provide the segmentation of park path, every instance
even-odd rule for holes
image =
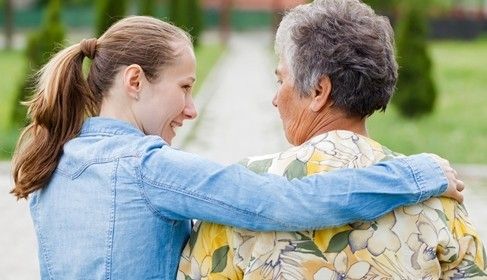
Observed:
[[[272,40],[271,34],[264,32],[238,33],[231,38],[225,54],[220,60],[216,68],[207,79],[195,101],[200,113],[197,121],[192,124],[188,122],[189,126],[176,137],[175,146],[180,145],[181,138],[186,138],[185,143],[181,144],[183,149],[199,154],[222,163],[233,163],[247,156],[275,152],[289,146],[286,141],[283,133],[279,116],[276,109],[272,106],[271,101],[277,88],[276,79],[274,73],[276,62],[272,53]],[[211,98],[211,102],[207,101]]]
[[[188,122],[179,132],[174,145],[222,163],[233,163],[247,156],[275,152],[289,146],[285,140],[277,112],[270,103],[276,88],[274,75],[275,61],[272,55],[271,34],[262,32],[234,34],[224,55],[206,81],[196,99],[200,114],[198,121]],[[35,236],[26,201],[16,201],[8,192],[11,186],[10,177],[10,162],[2,162],[0,166],[0,234],[0,280],[27,280],[39,278]],[[459,166],[459,171],[470,185],[466,192],[466,204],[471,213],[472,221],[478,228],[483,240],[487,240],[487,220],[482,212],[487,198],[487,167]]]

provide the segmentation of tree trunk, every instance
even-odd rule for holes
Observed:
[[[282,8],[282,4],[280,0],[273,0],[272,3],[272,9],[273,13],[272,20],[272,34],[275,34],[281,21],[282,21],[284,12]]]
[[[222,0],[222,4],[220,8],[220,34],[221,42],[225,45],[228,43],[230,35],[231,23],[231,18],[232,0]]]
[[[5,49],[10,50],[12,47],[13,30],[14,26],[13,22],[14,18],[12,3],[12,0],[4,0],[5,26],[4,24],[5,32]]]

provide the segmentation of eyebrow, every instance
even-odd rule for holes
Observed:
[[[275,75],[280,76],[281,74],[279,70],[277,69],[275,69]]]

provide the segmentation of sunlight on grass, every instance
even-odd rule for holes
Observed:
[[[22,52],[18,51],[0,51],[0,72],[2,75],[0,78],[0,131],[7,129],[9,125],[10,117],[13,107],[13,100],[15,96],[15,92],[19,85],[18,81],[22,78],[25,62]]]
[[[197,60],[197,67],[196,71],[197,79],[195,86],[193,90],[194,94],[197,94],[200,87],[203,81],[204,81],[214,65],[225,49],[222,45],[218,44],[212,44],[210,45],[206,45],[196,48],[195,53]]]

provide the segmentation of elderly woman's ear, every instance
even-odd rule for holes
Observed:
[[[327,76],[323,76],[319,81],[311,95],[312,100],[310,104],[310,109],[314,112],[318,112],[320,111],[328,105],[329,105],[333,104],[330,98],[332,87],[331,79]]]

